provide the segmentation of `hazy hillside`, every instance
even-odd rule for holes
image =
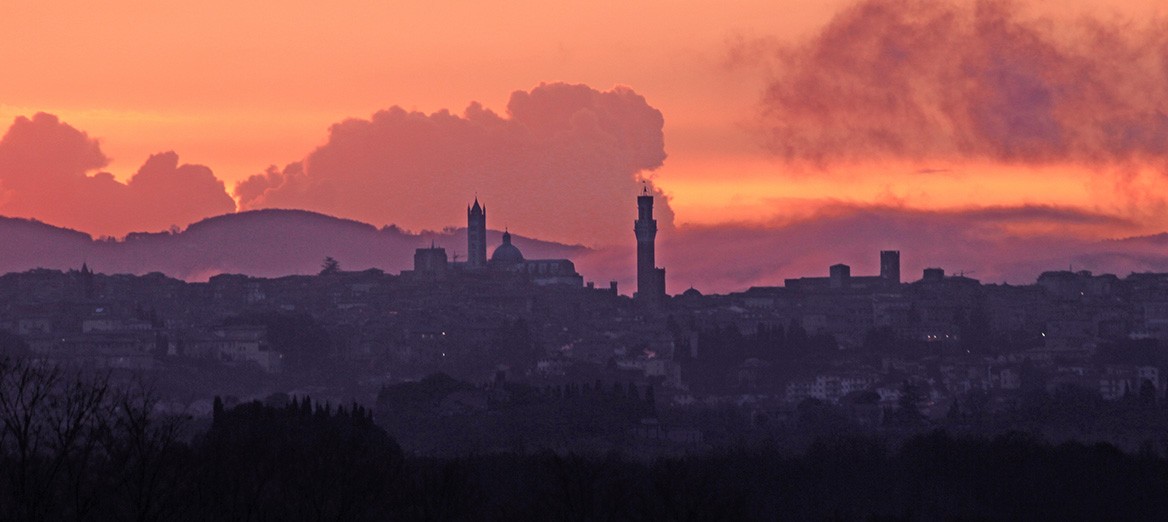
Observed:
[[[43,267],[61,269],[78,268],[84,261],[101,273],[146,273],[155,271],[195,282],[220,273],[241,273],[265,277],[317,273],[325,256],[337,258],[345,270],[377,268],[393,274],[411,267],[414,249],[432,244],[446,249],[450,258],[466,259],[466,228],[411,233],[391,226],[379,229],[366,223],[300,210],[257,210],[213,217],[194,223],[181,232],[135,233],[119,240],[96,240],[87,234],[30,220],[0,217],[0,273]],[[781,285],[783,278],[823,274],[831,263],[848,262],[858,274],[873,272],[876,251],[889,246],[879,233],[853,237],[832,249],[814,250],[791,248],[846,228],[816,227],[808,230],[795,226],[774,230],[682,228],[658,238],[658,265],[669,268],[668,292],[677,293],[692,285],[705,292],[732,292],[756,285]],[[964,238],[919,234],[896,245],[902,252],[904,280],[917,280],[922,266],[938,266],[953,271],[967,271],[985,282],[1031,283],[1042,271],[1072,268],[1119,274],[1168,270],[1168,233],[1095,242],[1059,237],[1017,238],[988,244]],[[527,258],[571,258],[585,279],[604,286],[616,279],[627,294],[635,285],[635,252],[631,232],[624,243],[600,249],[542,241],[515,235],[513,240]],[[488,253],[501,243],[501,231],[488,231]],[[744,249],[767,254],[747,254]]]
[[[0,273],[39,267],[56,268],[78,264],[95,243],[88,234],[46,224],[34,220],[0,217]]]
[[[156,271],[187,280],[202,280],[219,273],[242,273],[259,276],[315,273],[326,255],[338,259],[345,270],[377,268],[393,273],[412,267],[414,249],[431,243],[447,249],[449,256],[457,253],[464,258],[466,249],[465,229],[415,234],[392,227],[379,229],[368,224],[301,210],[259,210],[213,217],[195,223],[178,233],[135,233],[117,241],[99,241],[86,234],[26,219],[0,218],[0,272],[22,271],[37,267],[65,269],[78,267],[83,261],[102,273],[144,273]],[[588,251],[582,246],[571,246],[514,236],[514,241],[528,257],[572,257]],[[501,232],[488,230],[488,245],[501,243]]]

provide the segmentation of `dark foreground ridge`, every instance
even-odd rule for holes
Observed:
[[[986,438],[955,438],[942,431],[911,437],[895,448],[865,436],[823,438],[801,453],[785,453],[766,443],[692,456],[640,460],[613,453],[591,457],[547,452],[534,454],[496,453],[444,458],[410,456],[373,421],[371,412],[359,405],[336,407],[303,398],[276,397],[226,408],[217,398],[210,425],[200,429],[185,419],[155,415],[150,395],[111,385],[109,381],[9,359],[0,364],[0,515],[5,520],[774,520],[1015,519],[1110,520],[1154,519],[1168,508],[1168,461],[1149,450],[1132,456],[1105,444],[1068,443],[1054,446],[1017,432]]]

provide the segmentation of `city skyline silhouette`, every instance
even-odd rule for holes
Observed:
[[[512,40],[478,28],[445,34],[436,20],[461,28],[474,8],[406,9],[419,29],[393,37],[371,29],[399,19],[382,7],[370,7],[359,20],[342,16],[357,7],[249,6],[220,17],[229,6],[212,2],[204,13],[219,32],[158,31],[171,8],[64,17],[58,23],[92,39],[82,53],[66,38],[21,35],[50,17],[46,7],[28,6],[12,12],[1,62],[21,71],[1,101],[0,216],[30,218],[100,237],[180,229],[210,217],[262,208],[298,209],[416,232],[462,226],[447,205],[474,193],[496,204],[494,219],[529,237],[601,250],[625,247],[628,195],[647,183],[655,195],[669,287],[705,286],[719,292],[808,274],[837,262],[859,265],[872,250],[902,249],[913,273],[930,264],[977,272],[989,281],[1023,283],[1052,267],[1072,265],[1114,274],[1160,269],[1167,255],[1159,235],[1165,231],[1162,112],[1161,40],[1153,26],[1163,6],[1139,0],[1096,6],[1077,0],[1058,10],[1037,2],[931,4],[926,2],[872,0],[797,7],[751,1],[732,8],[656,13],[663,22],[633,31],[623,14],[655,12],[650,6],[593,8],[613,14],[610,31],[594,31],[599,20],[562,11],[514,6],[480,16],[488,21],[507,14],[561,28],[555,45],[534,24],[516,28]],[[387,65],[362,82],[353,79],[362,68],[347,60],[320,60],[323,55],[361,57],[405,40],[431,54],[380,53],[386,60],[407,70],[459,70],[478,62],[490,72],[432,84]],[[328,82],[271,82],[292,54],[316,64]],[[297,26],[351,38],[320,39],[314,53],[282,53],[278,44],[307,45],[289,36]],[[622,260],[589,266],[597,279],[621,278]],[[104,80],[74,90],[58,76],[70,70]],[[244,61],[210,61],[211,48],[237,48]],[[671,57],[623,47],[633,33]],[[481,53],[515,57],[514,67],[488,67]],[[272,44],[257,47],[244,27],[263,27]],[[79,21],[106,16],[114,37]],[[184,75],[166,75],[166,63],[184,64]],[[266,18],[285,20],[289,25],[240,23]],[[128,46],[126,39],[155,42],[153,46]],[[675,51],[699,45],[701,53]]]
[[[0,520],[300,521],[315,520],[1160,520],[1168,513],[1168,59],[1168,5],[1162,0],[852,0],[393,2],[59,0],[0,6],[0,10],[0,266]]]

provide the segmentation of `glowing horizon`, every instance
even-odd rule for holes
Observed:
[[[1133,0],[1098,6],[1088,0],[930,3],[917,0],[837,0],[815,5],[747,0],[714,7],[702,2],[548,4],[527,0],[497,7],[441,1],[427,6],[294,2],[271,6],[217,0],[194,6],[126,1],[100,6],[77,2],[8,6],[0,19],[0,64],[15,72],[0,93],[0,126],[51,113],[57,123],[38,122],[0,160],[0,215],[30,217],[100,236],[182,227],[209,215],[253,208],[299,208],[411,231],[462,226],[457,212],[413,191],[442,191],[454,210],[476,192],[495,203],[492,223],[553,241],[604,247],[628,242],[629,202],[639,179],[648,179],[662,198],[663,238],[715,228],[773,230],[867,213],[972,219],[1000,238],[1061,236],[1080,241],[1156,234],[1168,228],[1168,157],[1160,115],[1168,113],[1167,38],[1159,30],[1168,8],[1152,0]],[[47,135],[73,136],[35,161],[21,153],[51,142]],[[888,231],[885,242],[910,242],[903,232]],[[67,156],[75,163],[38,164]]]

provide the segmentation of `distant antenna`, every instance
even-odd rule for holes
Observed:
[[[460,257],[457,251],[453,251],[452,256],[452,262],[457,262],[459,257]]]
[[[647,187],[647,181],[642,181],[643,186],[642,195],[648,195],[649,193]]]

